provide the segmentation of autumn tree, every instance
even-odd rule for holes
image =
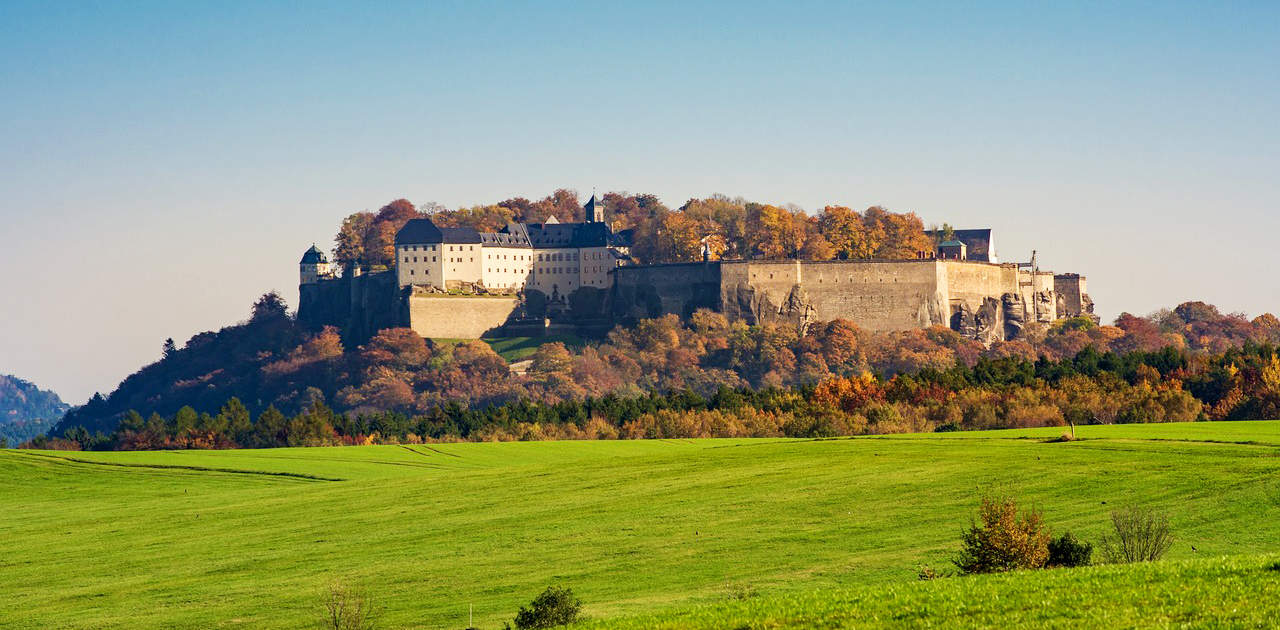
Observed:
[[[283,318],[287,317],[287,304],[277,291],[271,291],[262,295],[252,306],[251,322],[259,322]]]
[[[797,257],[804,242],[805,232],[803,223],[797,220],[793,213],[785,209],[771,205],[749,204],[747,208],[747,228],[749,235],[749,249],[754,256],[765,259],[784,259]]]
[[[395,235],[409,220],[420,216],[412,203],[404,199],[397,199],[384,206],[376,213],[365,241],[364,263],[373,266],[391,266],[395,261],[394,246]]]
[[[818,228],[825,238],[832,246],[835,258],[843,260],[871,258],[875,250],[868,237],[861,215],[848,207],[840,206],[825,206],[818,216]]]
[[[374,215],[368,212],[358,212],[350,215],[344,219],[335,238],[334,260],[338,264],[347,268],[365,263],[365,244],[373,223]]]

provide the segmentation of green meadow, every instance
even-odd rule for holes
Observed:
[[[361,586],[376,599],[384,628],[464,628],[471,607],[477,628],[497,628],[548,584],[569,585],[585,603],[586,627],[767,628],[931,626],[1164,627],[1214,618],[1225,627],[1265,627],[1280,613],[1276,551],[1280,540],[1280,421],[1080,427],[1077,442],[1049,442],[1061,429],[868,437],[824,440],[699,440],[458,444],[218,451],[124,452],[0,451],[0,628],[304,628],[318,616],[320,595],[335,578]],[[944,569],[982,493],[1008,493],[1041,510],[1052,528],[1097,541],[1112,509],[1133,503],[1169,512],[1176,541],[1165,562],[1133,567],[1100,567],[918,582],[915,573],[921,563]]]

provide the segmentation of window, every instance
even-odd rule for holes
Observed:
[[[410,275],[414,275],[414,270],[410,269]]]

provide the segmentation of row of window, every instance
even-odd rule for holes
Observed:
[[[454,246],[450,245],[448,251],[455,251],[456,246],[456,251],[474,251],[475,247],[474,245],[467,245],[469,246],[460,245]],[[419,245],[412,245],[410,246],[402,246],[401,248],[402,252],[419,251]],[[421,245],[421,251],[436,251],[436,245]]]

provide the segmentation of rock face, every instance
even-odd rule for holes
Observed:
[[[957,306],[951,318],[951,328],[965,336],[989,344],[1006,338],[1005,333],[1005,310],[1003,300],[989,297],[983,299],[978,307],[974,308],[967,303],[963,303]]]
[[[1004,321],[1004,339],[1015,339],[1020,337],[1026,324],[1026,308],[1020,296],[1016,293],[1009,292],[1004,294],[1001,298]]]

